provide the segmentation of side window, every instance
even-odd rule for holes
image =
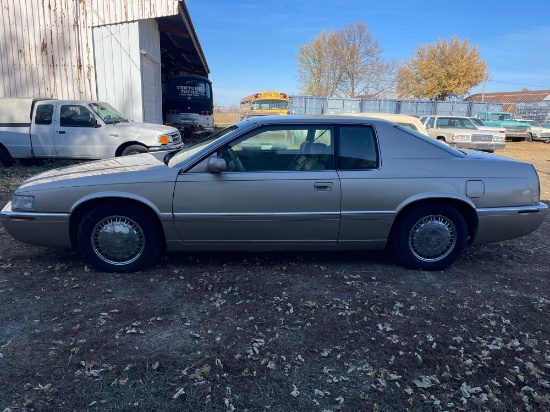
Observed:
[[[60,126],[65,127],[93,127],[92,121],[94,118],[90,111],[86,107],[78,105],[62,105],[60,111]]]
[[[443,118],[439,117],[437,121],[438,128],[443,128],[450,127],[449,120],[448,118]]]
[[[38,105],[36,108],[35,122],[34,123],[38,125],[49,125],[52,123],[53,111],[53,105],[49,104],[45,104],[43,105]]]
[[[426,125],[427,128],[430,127],[432,128],[435,127],[435,118],[432,117],[427,120]]]
[[[227,164],[228,171],[248,172],[263,171],[299,171],[324,170],[333,168],[333,135],[332,128],[324,125],[293,125],[289,126],[266,127],[255,130],[241,138],[218,149],[217,156],[224,159]]]
[[[368,126],[344,126],[339,128],[339,144],[338,167],[340,170],[355,169],[370,169],[379,167],[379,160],[377,147],[373,128]]]

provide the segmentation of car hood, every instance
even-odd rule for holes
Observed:
[[[39,174],[23,182],[16,191],[16,193],[65,187],[90,186],[104,186],[118,184],[135,184],[161,181],[167,179],[175,180],[180,169],[171,169],[162,162],[165,153],[145,153],[140,154],[82,163],[52,170]]]
[[[530,128],[531,127],[529,124],[520,122],[510,121],[501,121],[503,122],[498,122],[502,127],[511,126],[525,126]]]
[[[137,135],[148,134],[168,134],[173,133],[178,131],[173,127],[163,125],[148,123],[139,123],[129,122],[127,123],[122,123],[108,124],[109,130],[118,130]]]

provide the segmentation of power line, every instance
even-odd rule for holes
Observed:
[[[544,89],[549,87],[547,86],[533,85],[529,84],[525,84],[509,82],[493,80],[488,80],[488,82],[493,82],[509,84],[523,86],[538,87]]]

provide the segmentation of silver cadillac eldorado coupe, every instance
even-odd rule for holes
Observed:
[[[403,265],[413,269],[442,270],[459,258],[466,245],[501,241],[529,234],[542,224],[548,207],[540,201],[539,179],[533,165],[475,151],[460,151],[426,136],[385,120],[363,117],[306,117],[278,116],[249,118],[221,131],[196,145],[166,154],[141,154],[79,164],[42,173],[22,183],[1,213],[2,224],[13,237],[23,242],[39,245],[77,248],[96,270],[120,272],[135,271],[147,268],[162,251],[188,251],[351,250],[375,250],[390,247]]]

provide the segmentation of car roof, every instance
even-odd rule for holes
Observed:
[[[325,124],[342,123],[357,124],[364,123],[365,119],[368,119],[377,122],[384,122],[384,119],[364,116],[331,115],[309,115],[305,116],[299,115],[288,115],[280,116],[254,116],[244,119],[243,121],[255,124],[281,124],[296,123],[296,124],[309,122],[313,122]]]

